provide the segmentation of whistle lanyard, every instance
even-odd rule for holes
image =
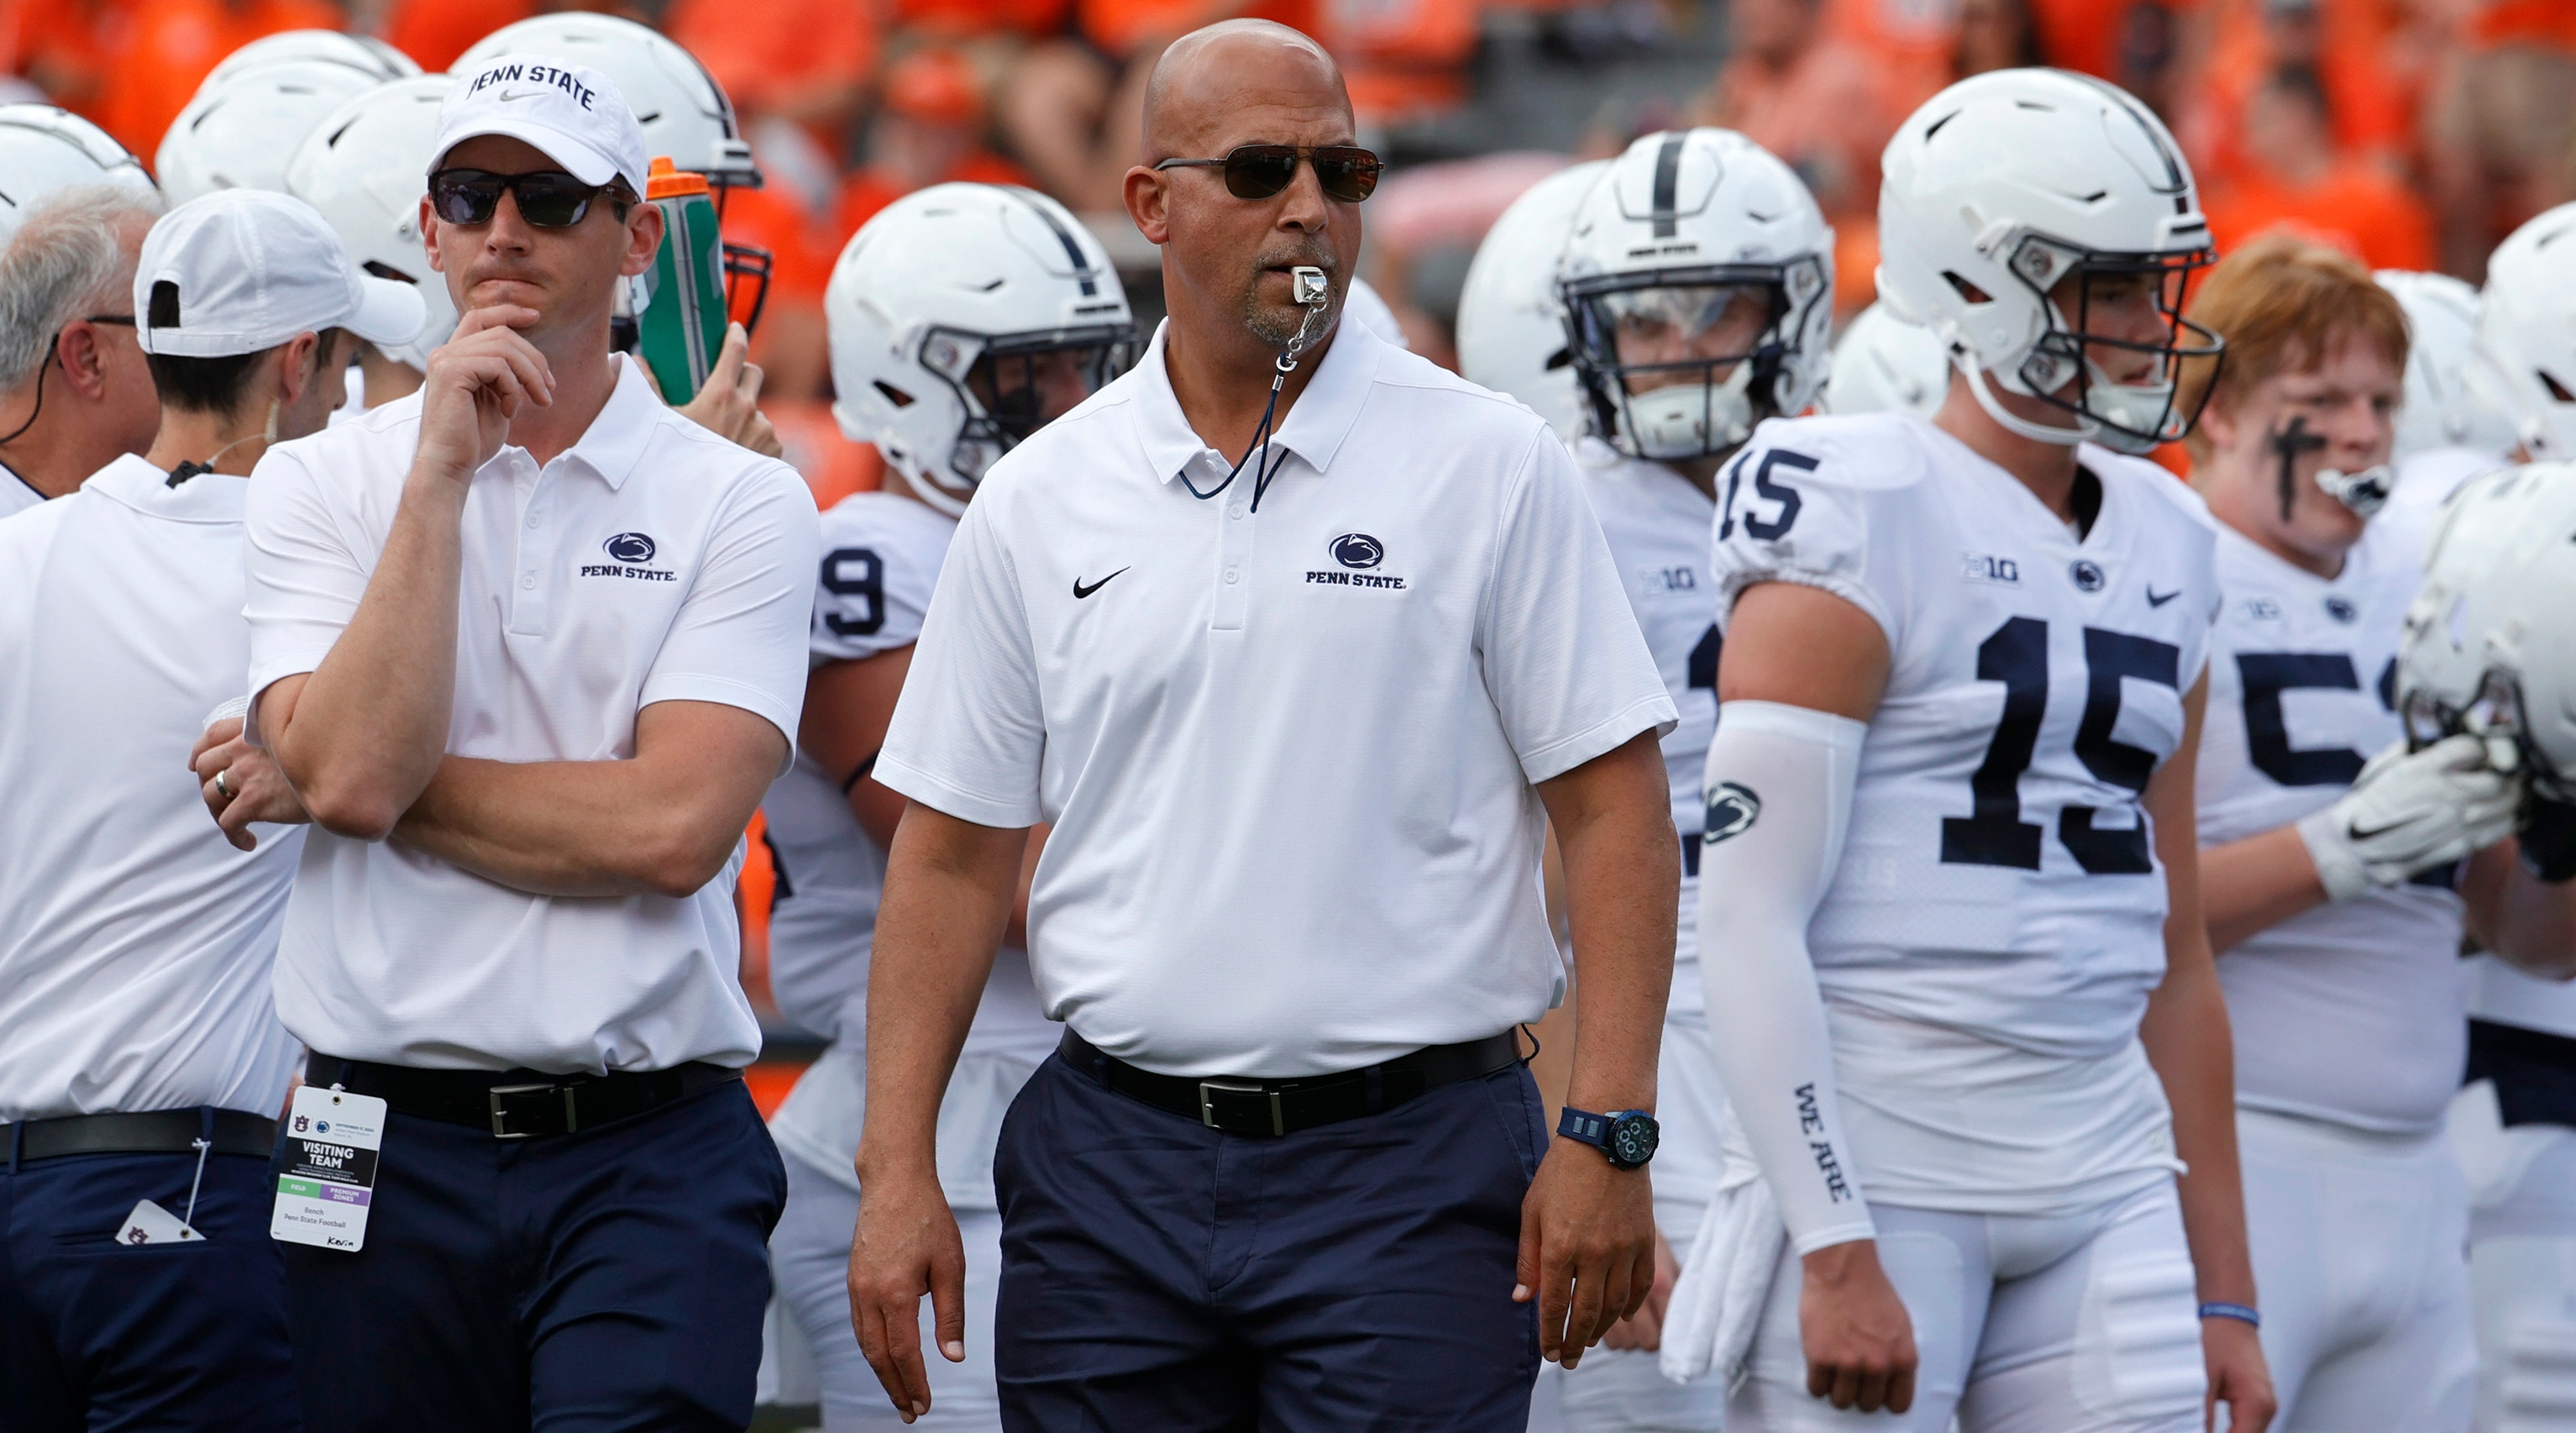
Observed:
[[[1191,482],[1186,468],[1179,475],[1183,485],[1194,497],[1204,501],[1218,497],[1226,491],[1256,452],[1260,455],[1251,509],[1256,514],[1263,496],[1277,469],[1269,454],[1276,410],[1286,377],[1296,370],[1297,363],[1288,351],[1283,351],[1274,362],[1274,375],[1265,409],[1253,439],[1242,459],[1237,460],[1224,479],[1209,490],[1201,491]]]

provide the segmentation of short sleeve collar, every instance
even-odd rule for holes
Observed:
[[[1365,406],[1387,343],[1345,313],[1316,373],[1273,438],[1273,445],[1293,452],[1320,472],[1326,470]],[[1215,454],[1190,425],[1171,386],[1165,358],[1169,319],[1160,324],[1138,367],[1139,391],[1132,409],[1139,443],[1158,482],[1168,483],[1204,456]]]

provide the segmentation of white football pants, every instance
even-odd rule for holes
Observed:
[[[1730,1433],[1946,1433],[1955,1415],[1960,1433],[2200,1433],[2206,1381],[2193,1276],[2174,1185],[2168,1178],[2136,1193],[2072,1216],[1986,1215],[1875,1205],[1878,1257],[1910,1314],[1920,1360],[1914,1403],[1906,1415],[1841,1411],[1808,1393],[1798,1317],[1802,1284],[1796,1259],[1784,1259],[1752,1344],[1748,1371],[1729,1404]]]
[[[2576,1130],[2550,1125],[2501,1126],[2491,1085],[2483,1081],[2465,1088],[2452,1105],[2450,1134],[2469,1179],[2470,1280],[2479,1363],[2474,1427],[2481,1433],[2563,1433],[2576,1427]]]
[[[2466,1257],[2467,1199],[2457,1162],[2443,1136],[2386,1136],[2290,1116],[2242,1110],[2237,1121],[2250,1246],[2262,1312],[2261,1341],[2281,1408],[2273,1433],[2466,1433],[2477,1368]]]

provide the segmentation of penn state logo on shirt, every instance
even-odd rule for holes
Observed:
[[[2101,591],[2106,584],[2106,577],[2102,568],[2092,560],[2079,558],[2072,563],[2069,569],[2070,579],[2079,591],[2089,594]]]
[[[1326,550],[1338,567],[1333,569],[1308,570],[1305,575],[1307,584],[1386,590],[1403,590],[1406,585],[1405,578],[1375,572],[1387,558],[1387,548],[1376,536],[1360,532],[1347,532],[1330,539]]]
[[[2359,609],[2355,603],[2339,594],[2326,597],[2324,603],[2325,609],[2331,618],[2339,624],[2350,625],[2358,619]]]
[[[676,581],[676,571],[650,566],[658,552],[656,541],[648,534],[630,531],[614,534],[601,542],[601,550],[612,562],[583,565],[580,570],[583,577],[604,577],[666,582]]]

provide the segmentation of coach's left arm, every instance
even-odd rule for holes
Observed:
[[[715,518],[691,589],[640,686],[631,755],[623,759],[505,762],[446,755],[389,838],[512,888],[536,894],[578,897],[689,896],[722,875],[768,785],[785,769],[804,694],[819,528],[809,491],[790,469],[775,464],[740,483]]]
[[[2256,1307],[2236,1138],[2232,1033],[2201,902],[2194,779],[2209,686],[2205,671],[2185,699],[2185,729],[2180,746],[2151,776],[2142,800],[2168,885],[2169,908],[2165,926],[2166,976],[2151,996],[2139,1033],[2171,1106],[2175,1150],[2188,1169],[2177,1183],[2199,1302]],[[2228,1317],[2201,1320],[2211,1403],[2228,1403],[2236,1433],[2262,1433],[2278,1406],[2254,1326]]]
[[[1653,1108],[1661,1030],[1673,968],[1681,861],[1657,733],[1650,731],[1537,786],[1562,853],[1576,974],[1573,1062],[1564,1099],[1575,1108],[1597,1111]],[[1516,1298],[1538,1300],[1541,1355],[1570,1367],[1614,1324],[1642,1307],[1655,1281],[1655,1232],[1649,1171],[1615,1169],[1596,1148],[1554,1138],[1524,1202]]]
[[[517,763],[447,756],[420,797],[398,822],[391,839],[506,886],[536,895],[612,898],[643,893],[685,898],[721,875],[760,800],[786,760],[787,738],[768,719],[741,708],[698,701],[665,701],[646,707],[637,717],[635,755],[626,760]]]

